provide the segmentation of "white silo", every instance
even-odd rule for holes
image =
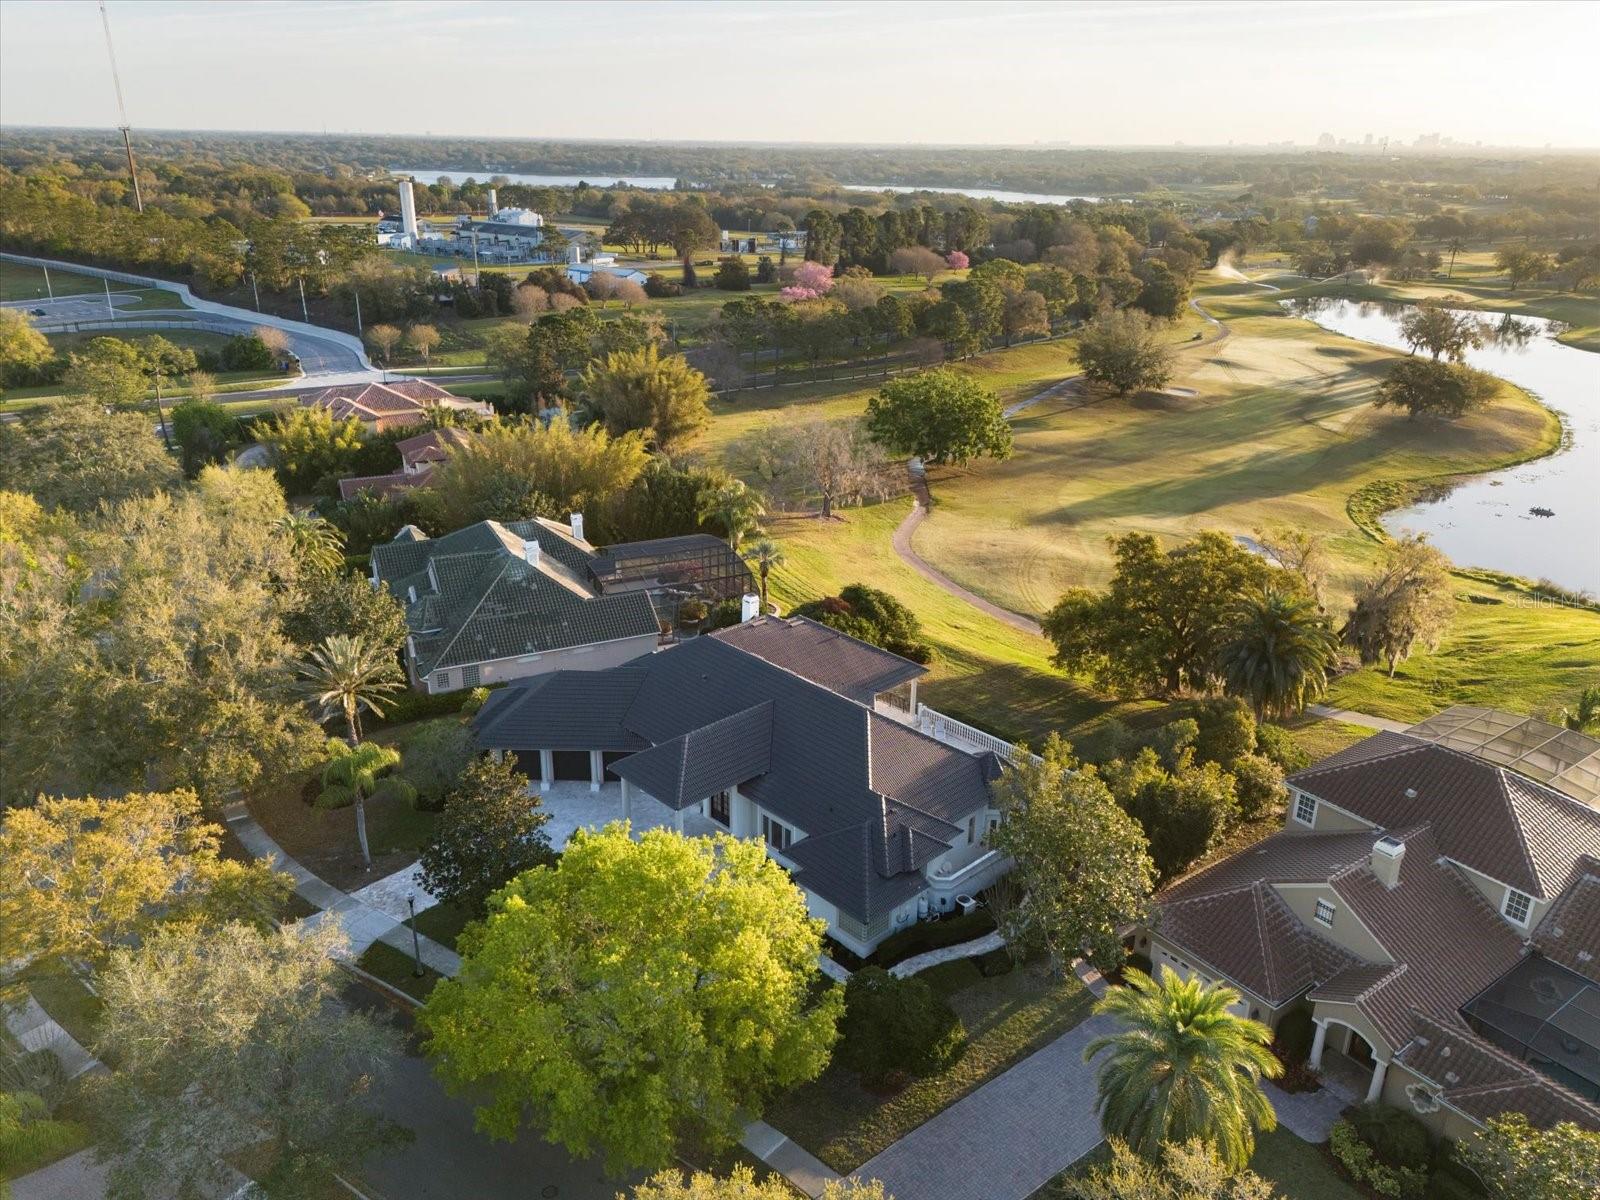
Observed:
[[[499,208],[497,201],[497,189],[491,186],[487,191],[487,203],[489,216],[492,218]]]
[[[414,238],[419,234],[413,185],[413,179],[407,178],[399,181],[399,192],[401,204],[402,230]]]

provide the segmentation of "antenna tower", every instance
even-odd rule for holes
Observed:
[[[118,72],[105,0],[100,0],[99,7],[103,24],[115,91],[122,123],[119,127],[123,137],[136,209],[142,214],[143,208],[142,199],[131,142],[130,129]]]

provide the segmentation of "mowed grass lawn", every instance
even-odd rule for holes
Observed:
[[[103,292],[103,282],[98,278],[60,270],[50,272],[48,290],[44,271],[38,267],[0,260],[0,301],[16,301],[45,299],[51,294],[57,297]]]

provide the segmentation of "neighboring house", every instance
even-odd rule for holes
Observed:
[[[486,521],[435,539],[408,525],[392,541],[372,547],[372,583],[386,586],[406,606],[410,635],[407,652],[414,684],[437,693],[570,668],[592,670],[613,666],[656,648],[662,623],[675,621],[679,605],[689,598],[710,602],[747,594],[755,587],[749,566],[719,538],[700,534],[615,545],[599,550],[583,538],[583,514],[572,514],[569,527],[544,519],[505,523]],[[432,470],[431,456],[420,469]]]
[[[392,381],[339,385],[299,393],[299,403],[304,406],[326,409],[337,421],[353,417],[374,433],[425,423],[432,409],[443,408],[483,418],[493,416],[493,409],[488,403],[461,398],[426,380],[398,377]]]
[[[547,789],[557,779],[620,780],[624,820],[639,796],[649,796],[675,812],[678,826],[762,839],[775,859],[792,872],[813,914],[827,922],[829,934],[855,954],[867,955],[886,937],[932,911],[946,911],[993,882],[1010,864],[984,841],[998,819],[990,786],[1001,766],[995,753],[972,754],[919,732],[886,701],[924,674],[924,667],[802,618],[758,617],[603,672],[559,671],[494,693],[472,724],[483,749],[516,755]]]
[[[537,520],[511,523],[483,522],[433,540],[409,525],[392,541],[373,546],[371,557],[373,586],[386,586],[405,607],[408,630],[406,656],[413,684],[436,694],[571,668],[604,669],[652,652],[659,640],[659,623],[647,592],[602,595],[586,576],[590,549],[554,523]]]
[[[384,475],[346,478],[339,481],[340,497],[348,501],[364,491],[384,498],[427,484],[434,469],[447,458],[451,450],[467,445],[474,438],[471,432],[460,427],[448,426],[396,442],[396,448],[403,462],[400,471]]]
[[[1600,741],[1537,721],[1482,709],[1450,709],[1402,734],[1378,734],[1291,777],[1286,829],[1161,893],[1158,917],[1137,939],[1157,970],[1224,980],[1244,997],[1237,1011],[1276,1026],[1291,1009],[1305,1005],[1316,1024],[1311,1064],[1358,1094],[1414,1112],[1436,1132],[1457,1138],[1496,1114],[1518,1110],[1541,1126],[1567,1119],[1600,1130],[1600,813],[1594,806],[1600,774]]]

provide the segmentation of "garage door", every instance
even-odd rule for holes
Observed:
[[[589,781],[591,777],[589,753],[585,751],[554,751],[553,756],[554,778],[558,780],[581,781]]]

